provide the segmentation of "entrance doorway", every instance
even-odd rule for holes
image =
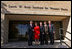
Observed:
[[[59,28],[64,28],[63,23],[65,21],[62,21],[69,18],[66,16],[61,16],[55,15],[57,16],[53,15],[55,16],[51,15],[42,15],[28,14],[6,14],[5,17],[8,18],[9,22],[9,30],[8,37],[8,41],[27,41],[28,40],[27,36],[28,36],[26,32],[26,29],[24,28],[27,28],[27,24],[28,25],[30,20],[33,20],[33,22],[37,22],[39,26],[39,22],[42,21],[42,22],[51,20],[54,25],[55,29],[55,33],[54,38],[56,40],[60,40],[59,37]],[[65,35],[65,33],[66,32],[62,31],[62,34]],[[63,36],[62,39],[64,39]],[[20,28],[17,28],[18,27]],[[25,29],[25,30],[24,31],[24,29]],[[24,34],[24,32],[25,32],[25,33]],[[25,34],[26,34],[26,35],[25,36]]]
[[[22,21],[17,21],[19,20],[15,21],[17,20],[12,21],[14,20],[10,21],[9,22],[9,32],[8,41],[27,41],[28,39],[28,33],[27,35],[28,31],[28,28],[29,20],[27,21],[28,20],[24,21],[26,20]],[[55,30],[56,34],[55,32],[54,38],[55,40],[59,40],[59,28],[62,28],[62,21],[52,21],[52,24],[54,24]],[[33,21],[33,23],[37,22],[39,26],[39,24],[40,22],[44,23],[44,21],[37,21]],[[45,21],[47,22],[49,21]],[[47,24],[48,24],[49,23],[47,23]],[[44,25],[44,24],[43,23],[43,25]],[[63,35],[63,32],[62,33]],[[62,38],[63,40],[63,37]]]

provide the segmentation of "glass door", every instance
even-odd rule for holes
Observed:
[[[28,39],[28,35],[27,33],[28,29],[28,25],[27,27],[28,23],[29,22],[19,21],[10,21],[9,28],[9,41],[27,41]]]

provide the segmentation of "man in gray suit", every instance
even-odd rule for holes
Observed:
[[[46,22],[44,22],[44,40],[46,45],[48,45],[48,27]]]

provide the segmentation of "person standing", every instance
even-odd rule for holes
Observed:
[[[55,33],[53,24],[51,24],[51,21],[48,21],[49,25],[48,23],[48,32],[49,32],[50,44],[53,45],[54,43],[54,33]]]
[[[37,45],[39,42],[39,41],[40,35],[39,37],[40,33],[40,28],[37,24],[37,22],[35,22],[34,33],[35,44]]]
[[[30,21],[30,23],[28,27],[28,45],[31,46],[32,44],[33,36],[34,28],[33,21]]]
[[[43,45],[44,43],[44,28],[42,24],[42,22],[40,22],[40,45]]]
[[[47,46],[48,44],[48,27],[46,22],[44,22],[44,33],[45,39],[44,37],[45,43]]]

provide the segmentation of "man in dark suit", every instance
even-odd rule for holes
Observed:
[[[53,45],[54,43],[54,33],[55,33],[53,24],[51,24],[51,21],[48,21],[49,25],[48,23],[48,32],[49,32],[50,44]]]
[[[40,44],[43,45],[44,43],[44,28],[42,24],[42,22],[40,22]]]
[[[32,45],[33,37],[34,31],[33,33],[34,29],[34,26],[32,21],[30,21],[30,23],[28,27],[28,45],[31,46]]]

